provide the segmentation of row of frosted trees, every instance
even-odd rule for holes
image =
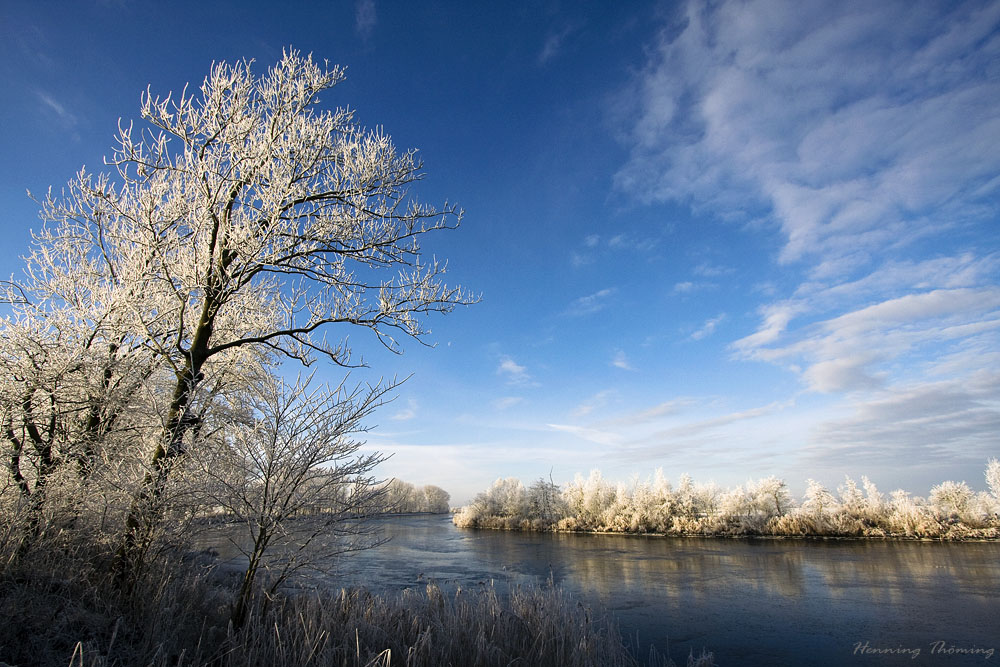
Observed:
[[[1000,538],[1000,460],[989,460],[985,474],[990,492],[976,492],[964,482],[946,481],[932,488],[927,498],[917,497],[899,489],[886,496],[865,476],[860,486],[849,476],[835,493],[814,480],[808,480],[806,493],[799,504],[794,500],[784,480],[771,476],[725,490],[714,484],[696,484],[687,473],[681,476],[675,488],[659,469],[651,480],[633,479],[629,484],[606,481],[597,469],[586,478],[580,475],[564,488],[541,479],[527,488],[516,478],[500,479],[453,516],[457,526],[519,530],[581,531],[691,535],[759,535],[952,538]]]
[[[386,505],[390,512],[407,513],[428,513],[443,514],[449,512],[450,508],[449,504],[450,494],[436,485],[427,485],[420,487],[398,479],[393,479],[387,484]]]

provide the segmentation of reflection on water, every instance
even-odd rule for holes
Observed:
[[[984,655],[931,652],[933,641],[959,649],[997,650],[985,664],[1000,663],[1000,543],[956,543],[670,538],[612,535],[536,534],[456,529],[445,515],[387,519],[382,526],[393,541],[377,549],[347,557],[325,582],[335,586],[360,585],[390,590],[413,587],[430,578],[446,586],[471,586],[492,581],[500,586],[553,581],[588,602],[614,612],[625,634],[667,651],[681,664],[690,650],[712,649],[720,665],[781,665],[984,664]],[[858,647],[909,650],[905,654],[864,653]],[[922,650],[915,659],[912,649]]]

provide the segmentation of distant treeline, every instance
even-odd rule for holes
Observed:
[[[900,489],[884,496],[867,477],[861,477],[861,487],[849,477],[834,493],[811,478],[801,504],[793,499],[784,480],[772,476],[729,489],[710,484],[697,484],[685,473],[674,488],[659,469],[651,480],[611,484],[595,468],[587,479],[579,475],[564,488],[542,478],[526,488],[518,478],[499,479],[454,516],[456,526],[515,530],[647,533],[674,535],[738,536],[743,535],[937,538],[942,539],[994,539],[1000,537],[1000,461],[993,459],[987,463],[986,477],[990,492],[975,492],[964,482],[945,481],[931,489],[927,498],[915,497]]]
[[[389,511],[401,513],[447,513],[451,510],[449,504],[450,494],[439,487],[432,485],[418,487],[398,479],[393,479],[388,483],[387,504]]]

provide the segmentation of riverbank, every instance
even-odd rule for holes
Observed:
[[[501,516],[468,516],[458,512],[451,516],[456,526],[463,528],[523,532],[610,535],[631,535],[653,537],[748,538],[782,539],[935,541],[1000,541],[1000,525],[971,527],[960,522],[943,522],[926,523],[902,532],[894,532],[881,525],[861,520],[840,523],[840,527],[821,526],[797,517],[770,519],[762,526],[721,521],[716,518],[706,518],[702,524],[698,519],[678,521],[679,528],[670,530],[650,530],[626,528],[584,527],[573,516],[555,521]]]

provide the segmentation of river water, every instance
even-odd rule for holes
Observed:
[[[550,579],[588,605],[613,613],[623,634],[647,647],[652,644],[682,665],[689,651],[712,650],[718,665],[1000,665],[1000,542],[963,543],[769,539],[675,538],[614,535],[544,534],[457,529],[447,516],[404,516],[381,521],[390,543],[346,557],[326,583],[337,586],[362,585],[381,590],[398,590],[434,581],[446,588],[493,584],[500,588],[521,584],[544,584]]]

